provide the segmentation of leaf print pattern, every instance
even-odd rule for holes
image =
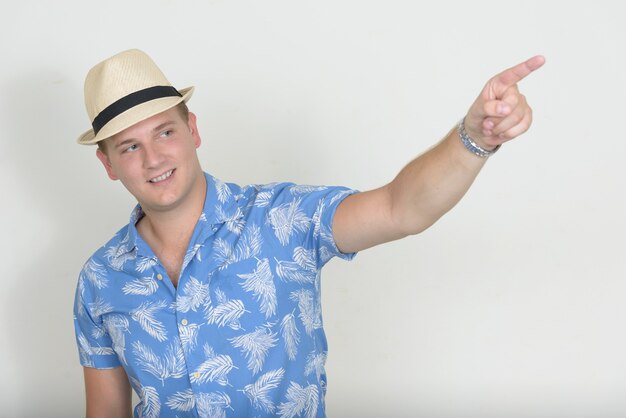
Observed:
[[[312,219],[314,226],[314,235],[319,237],[320,243],[320,250],[319,248],[321,266],[323,265],[335,255],[335,251],[336,245],[330,227],[322,223],[322,215],[325,209],[325,201],[320,201],[318,207]]]
[[[323,373],[324,373],[326,360],[327,358],[327,353],[325,352],[317,353],[319,352],[313,352],[308,355],[305,367],[305,376],[308,376],[315,372],[316,377],[318,380]]]
[[[195,312],[202,305],[203,305],[208,297],[209,287],[209,283],[203,283],[191,275],[190,278],[185,284],[183,288],[182,294],[177,297],[176,304],[176,310],[183,313],[189,312],[190,310]]]
[[[328,247],[324,246],[323,245],[320,249],[320,261],[322,265],[324,264],[334,256],[334,254]]]
[[[146,257],[141,257],[137,262],[135,270],[139,273],[143,273],[148,270],[152,268],[158,264],[158,260],[156,258]]]
[[[299,264],[295,262],[285,261],[281,261],[277,260],[276,271],[277,275],[282,279],[286,281],[291,281],[302,284],[309,283],[313,283],[315,279],[315,275],[303,270]]]
[[[258,302],[260,301],[260,311],[265,314],[266,319],[276,314],[277,299],[276,290],[270,268],[268,258],[257,261],[257,267],[251,274],[238,274],[238,277],[245,279],[241,286],[244,290],[253,294]]]
[[[316,277],[317,271],[315,264],[313,251],[300,247],[295,247],[293,254],[294,261],[281,261],[277,260],[276,272],[279,277],[284,280],[291,281],[302,284],[310,283],[314,283]]]
[[[81,360],[81,364],[88,367],[94,367],[93,357],[93,353],[90,346],[89,342],[82,333],[78,332],[77,335],[78,348],[79,352],[79,356]]]
[[[136,258],[136,248],[130,249],[127,247],[129,240],[129,234],[127,233],[118,245],[109,247],[105,253],[110,266],[115,270],[121,271],[125,263]]]
[[[224,223],[229,231],[239,236],[243,230],[245,225],[245,221],[243,218],[243,214],[240,208],[236,208],[235,214],[230,215],[226,214],[222,206],[219,205],[215,207],[215,211],[218,221]]]
[[[158,284],[153,277],[145,277],[137,279],[125,284],[122,290],[125,295],[139,295],[148,296],[154,294],[158,289]]]
[[[294,185],[289,188],[290,193],[294,195],[301,194],[309,194],[318,191],[322,191],[327,189],[327,187],[325,186],[321,186],[301,185]]]
[[[335,254],[335,245],[331,234],[329,233],[328,235],[322,232],[321,237],[321,241],[329,244],[320,246],[320,261],[323,265],[331,259]],[[326,228],[322,228],[323,231]]]
[[[298,302],[298,307],[300,311],[299,317],[303,324],[308,335],[311,335],[313,331],[322,327],[321,316],[321,307],[314,301],[313,291],[302,289],[301,290],[292,292],[290,298],[293,300]]]
[[[161,406],[159,396],[157,391],[154,387],[146,386],[147,387],[142,387],[139,396],[141,402],[138,410],[139,416],[147,418],[158,418],[161,410]]]
[[[306,387],[302,387],[297,383],[292,381],[287,391],[287,402],[281,403],[278,408],[278,413],[281,418],[292,418],[299,416],[306,418],[314,418],[316,414],[319,402],[319,393],[317,387],[314,385],[310,385]]]
[[[216,260],[221,269],[225,268],[231,263],[235,261],[234,250],[233,246],[226,240],[222,238],[217,238],[214,243],[212,251],[214,259]]]
[[[172,409],[177,411],[186,412],[190,411],[197,405],[199,415],[204,418],[215,418],[226,417],[225,410],[230,407],[230,398],[227,394],[220,392],[200,393],[195,397],[192,390],[188,389],[183,392],[179,392],[168,398],[167,405]]]
[[[299,247],[294,248],[293,255],[295,262],[303,268],[309,271],[313,272],[317,272],[317,265],[315,259],[315,252],[311,249],[307,249],[303,247],[299,246]]]
[[[231,357],[227,355],[219,355],[214,352],[213,348],[206,344],[205,343],[204,350],[206,359],[195,371],[191,378],[191,383],[197,383],[216,382],[223,386],[228,385],[227,375],[234,367]]]
[[[248,368],[253,374],[257,374],[263,367],[263,363],[268,353],[270,348],[276,346],[277,340],[277,334],[271,331],[272,324],[266,324],[258,328],[253,332],[229,339],[234,348],[239,348],[246,359]]]
[[[96,347],[90,346],[89,342],[86,337],[82,333],[78,333],[77,337],[79,349],[79,354],[85,365],[92,367],[94,364],[91,358],[95,355],[110,355],[114,354],[113,350],[109,348],[105,347]]]
[[[178,392],[168,398],[166,405],[170,408],[174,410],[183,412],[187,412],[192,410],[195,404],[194,395],[192,389],[187,389],[182,392]]]
[[[163,274],[163,267],[135,231],[135,223],[144,215],[139,206],[133,213],[134,220],[94,254],[83,267],[79,276],[74,314],[81,364],[91,367],[112,367],[122,363],[140,400],[135,410],[138,417],[180,418],[191,414],[203,417],[282,417],[305,418],[324,416],[326,342],[323,334],[319,288],[319,270],[324,259],[339,255],[332,239],[331,225],[333,205],[328,204],[340,189],[311,186],[295,186],[289,183],[244,187],[223,183],[214,186],[213,178],[208,177],[207,199],[182,262],[185,266],[175,287],[156,279],[157,270]]]
[[[129,380],[133,388],[137,394],[140,400],[138,407],[138,416],[143,417],[157,418],[160,414],[161,406],[160,399],[157,391],[154,387],[148,386],[143,387],[138,380],[131,376],[129,376]]]
[[[94,259],[89,259],[83,268],[82,272],[82,276],[86,277],[96,288],[101,289],[107,287],[108,283],[107,274],[106,270],[103,265],[98,263]]]
[[[264,191],[258,193],[254,202],[254,206],[261,208],[269,206],[273,197],[273,192],[269,191]]]
[[[137,358],[137,362],[140,368],[158,378],[164,386],[165,380],[169,378],[179,378],[185,376],[186,367],[181,345],[179,341],[175,340],[167,347],[163,357],[159,357],[147,346],[138,341],[133,342],[133,352]]]
[[[202,261],[201,252],[198,250],[204,245],[200,244],[195,244],[192,248],[188,250],[184,257],[183,262],[181,269],[181,272],[185,268],[194,257],[199,261],[201,262]]]
[[[328,203],[328,207],[333,205],[340,200],[344,198],[353,193],[353,191],[347,190],[342,190],[337,193],[333,196],[331,198]]]
[[[160,342],[167,340],[167,333],[163,323],[155,318],[156,313],[167,306],[167,302],[163,301],[159,301],[155,302],[143,302],[140,307],[131,311],[131,318],[139,323],[140,325],[146,332]]]
[[[218,305],[212,309],[209,305],[206,317],[208,325],[215,324],[219,327],[227,326],[234,330],[238,330],[241,329],[240,318],[246,311],[243,303],[240,299],[234,300],[229,300],[222,291],[218,289],[216,292],[216,297],[218,301]]]
[[[102,298],[98,297],[95,302],[89,304],[89,310],[90,314],[94,317],[99,317],[113,311],[113,307],[109,303],[105,302]]]
[[[294,200],[274,208],[269,211],[268,216],[268,221],[274,230],[276,236],[280,243],[284,246],[288,244],[291,236],[297,231],[304,232],[308,230],[310,222],[310,220],[300,208],[300,199],[294,199]]]
[[[112,346],[123,364],[127,364],[125,353],[125,340],[124,333],[128,332],[129,322],[127,318],[119,313],[106,316],[103,320],[103,324],[112,340]]]
[[[232,194],[232,193],[230,189],[227,184],[220,180],[216,179],[214,183],[215,183],[216,193],[217,193],[217,197],[220,203],[225,203]]]
[[[244,231],[234,247],[225,240],[221,238],[216,239],[213,248],[213,256],[220,266],[220,270],[235,262],[238,262],[256,257],[260,253],[263,242],[259,225],[253,225]]]
[[[114,352],[111,348],[105,347],[93,347],[92,345],[91,349],[93,354],[96,355],[102,356],[107,355],[112,355],[115,353]]]
[[[196,400],[196,405],[200,416],[204,418],[226,418],[226,409],[230,408],[231,401],[228,395],[222,392],[214,392],[210,393],[199,393]]]
[[[294,361],[296,358],[298,346],[300,339],[300,333],[297,328],[295,317],[293,313],[291,313],[286,315],[281,322],[281,331],[286,351],[288,355],[289,360]]]
[[[74,320],[76,320],[76,317],[84,317],[86,314],[85,303],[85,278],[81,272],[78,279],[77,288],[75,298],[75,311]]]
[[[278,387],[284,375],[284,368],[279,368],[281,369],[274,370],[264,374],[253,384],[249,384],[244,387],[243,391],[256,409],[260,409],[267,413],[273,413],[276,408],[269,395],[270,391]]]
[[[189,353],[195,349],[197,345],[197,341],[200,325],[193,323],[195,324],[188,324],[180,328],[179,328],[181,344],[185,353]]]

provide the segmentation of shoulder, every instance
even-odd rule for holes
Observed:
[[[89,283],[97,288],[102,288],[106,286],[107,275],[110,269],[115,269],[116,265],[120,264],[120,259],[125,255],[134,251],[134,243],[130,243],[130,226],[128,224],[123,227],[108,241],[94,252],[84,263],[80,271],[79,280]]]
[[[298,206],[316,208],[320,202],[324,202],[328,205],[332,204],[346,196],[356,191],[345,187],[337,186],[303,185],[290,182],[282,182],[280,183],[272,183],[261,185],[250,185],[243,188],[245,190],[249,190],[249,196],[254,206],[259,207],[276,208],[297,203]]]
[[[135,241],[132,236],[130,224],[127,224],[119,230],[103,245],[97,250],[94,253],[89,260],[97,260],[103,262],[110,261],[121,254],[127,252],[132,251],[135,246]]]

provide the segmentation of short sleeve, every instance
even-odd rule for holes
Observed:
[[[73,316],[74,320],[75,333],[81,365],[99,369],[109,369],[119,367],[121,364],[113,348],[113,344],[111,338],[103,324],[102,317],[102,311],[106,309],[106,304],[100,300],[94,299],[86,271],[94,261],[90,259],[85,266],[79,277],[76,291]]]
[[[320,254],[320,267],[327,263],[331,258],[336,256],[345,260],[352,260],[357,253],[344,253],[339,250],[336,244],[332,231],[332,224],[336,210],[340,203],[347,197],[358,191],[341,187],[334,187],[329,189],[329,193],[325,194],[321,200],[312,218],[314,223],[314,231],[317,233],[315,237],[317,241]]]
[[[344,199],[357,191],[345,187],[329,186],[309,186],[289,184],[281,184],[275,191],[277,197],[274,203],[280,205],[270,211],[270,222],[274,222],[273,227],[277,230],[285,230],[284,225],[276,225],[275,218],[286,219],[290,231],[297,231],[299,226],[303,226],[301,230],[302,234],[300,241],[304,247],[316,253],[317,268],[321,268],[332,258],[336,256],[346,260],[352,259],[356,253],[343,253],[338,249],[332,233],[332,223],[337,208]],[[272,211],[282,211],[280,218],[272,215]],[[309,227],[304,227],[307,222]]]

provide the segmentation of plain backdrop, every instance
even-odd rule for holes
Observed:
[[[434,2],[350,0],[321,1],[153,0],[95,2],[78,0],[38,1],[19,0],[0,4],[0,258],[0,417],[80,417],[84,410],[83,383],[72,326],[72,306],[77,275],[84,261],[128,220],[134,201],[119,183],[110,181],[95,156],[95,148],[75,144],[76,137],[90,126],[83,104],[82,86],[87,70],[101,60],[130,47],[148,51],[176,87],[196,86],[190,106],[198,115],[203,144],[199,151],[204,169],[223,180],[243,184],[288,180],[308,184],[345,185],[367,191],[390,180],[405,164],[443,137],[458,122],[490,76],[535,54],[546,55],[547,65],[520,84],[535,112],[534,127],[523,137],[506,145],[491,159],[463,201],[426,233],[362,252],[353,262],[332,261],[325,270],[323,284],[324,321],[329,341],[327,410],[329,417],[626,417],[626,270],[625,244],[626,185],[624,117],[626,90],[626,32],[624,3],[616,1]]]

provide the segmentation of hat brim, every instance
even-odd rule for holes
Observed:
[[[182,102],[187,102],[191,97],[194,90],[194,86],[179,90],[182,96],[164,97],[148,101],[133,107],[115,117],[108,122],[97,134],[91,129],[82,134],[77,140],[78,144],[91,145],[110,137],[150,117],[165,111],[173,107]]]

